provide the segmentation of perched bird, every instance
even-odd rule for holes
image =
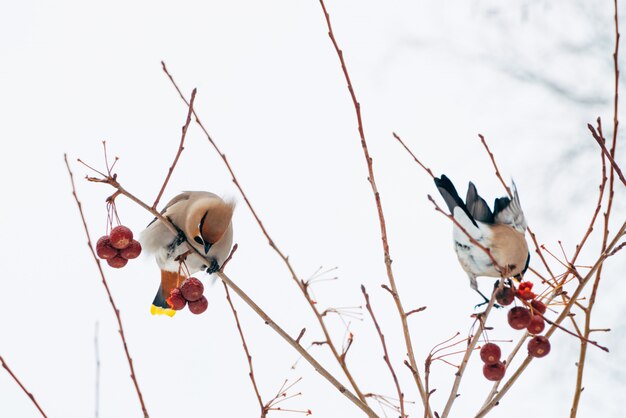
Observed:
[[[493,213],[483,198],[480,197],[474,184],[470,181],[465,202],[459,196],[453,184],[446,176],[442,174],[441,178],[434,179],[436,185],[454,218],[474,240],[490,251],[497,264],[503,271],[499,271],[485,251],[471,242],[469,238],[456,224],[453,228],[453,236],[455,248],[460,264],[469,277],[471,288],[475,290],[487,301],[489,300],[478,290],[476,278],[480,276],[499,277],[515,277],[520,279],[527,269],[530,261],[530,255],[525,237],[527,225],[520,203],[516,185],[512,182],[513,200],[506,197],[500,197],[495,200]]]
[[[172,199],[161,212],[178,230],[178,234],[173,233],[156,217],[142,233],[140,239],[142,246],[147,252],[154,253],[156,261],[161,271],[161,282],[151,308],[151,313],[173,316],[175,312],[166,301],[172,289],[178,287],[185,278],[183,273],[193,274],[202,270],[211,273],[217,272],[231,250],[233,235],[231,218],[233,214],[234,204],[224,200],[213,193],[201,191],[182,192]],[[186,242],[207,258],[207,261],[189,249]],[[183,260],[185,266],[180,266]]]

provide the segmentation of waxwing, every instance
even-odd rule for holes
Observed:
[[[156,217],[142,233],[140,239],[143,249],[149,253],[154,253],[156,261],[161,271],[161,282],[151,308],[151,313],[173,316],[175,312],[166,301],[172,289],[180,286],[184,280],[187,273],[191,275],[199,271],[205,271],[211,274],[217,272],[229,254],[233,242],[232,219],[234,203],[225,201],[216,194],[202,191],[182,192],[169,202],[161,212],[178,230],[178,234],[174,234]],[[201,257],[194,252],[189,252],[188,243],[206,258]]]

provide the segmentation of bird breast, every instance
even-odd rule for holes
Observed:
[[[500,267],[507,269],[507,277],[515,276],[521,273],[525,267],[528,255],[528,246],[523,234],[516,230],[506,225],[497,224],[492,226],[492,233],[489,246],[493,256]]]

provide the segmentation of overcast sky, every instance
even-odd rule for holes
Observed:
[[[0,4],[0,176],[4,195],[0,206],[2,310],[0,321],[0,353],[51,417],[79,418],[95,416],[95,323],[99,323],[98,343],[101,363],[100,411],[101,418],[141,416],[112,310],[88,249],[63,161],[63,152],[69,155],[92,238],[105,234],[107,186],[83,181],[89,171],[75,162],[78,157],[103,170],[102,139],[120,160],[116,169],[120,183],[143,200],[152,203],[175,155],[187,110],[160,68],[163,59],[187,95],[197,86],[196,110],[224,152],[274,241],[289,256],[300,278],[309,277],[322,265],[340,278],[313,286],[319,308],[363,305],[359,285],[365,284],[389,344],[390,354],[408,401],[419,401],[409,370],[402,365],[405,349],[395,305],[380,285],[386,281],[377,217],[348,91],[318,1],[227,1],[47,2],[30,0]],[[595,207],[600,174],[598,149],[585,126],[601,115],[608,137],[612,120],[614,27],[612,2],[520,0],[509,1],[328,1],[327,5],[362,108],[364,124],[386,216],[395,275],[405,309],[429,307],[409,320],[420,366],[433,346],[457,333],[468,335],[477,298],[452,250],[450,221],[434,211],[426,195],[438,195],[432,181],[391,137],[395,130],[436,174],[446,173],[463,193],[472,179],[488,202],[504,194],[476,134],[485,134],[506,179],[515,178],[527,219],[540,241],[559,254],[558,239],[571,256]],[[221,284],[207,285],[208,311],[197,317],[185,311],[172,318],[150,316],[149,307],[160,280],[157,266],[145,255],[119,271],[106,268],[107,279],[122,316],[139,383],[151,417],[253,417],[259,415],[241,344]],[[226,273],[294,337],[306,326],[305,345],[322,339],[321,331],[284,265],[267,244],[221,161],[196,125],[191,126],[185,148],[163,201],[184,190],[208,190],[239,201],[233,221],[238,250]],[[624,303],[626,260],[623,252],[606,264],[592,326],[613,331],[595,336],[611,353],[589,348],[580,416],[620,417],[626,384],[626,309]],[[292,391],[303,395],[282,405],[286,408],[310,410],[318,417],[359,417],[362,413],[301,360],[295,352],[235,296],[263,399],[269,400],[285,380],[303,379]],[[550,355],[533,363],[490,417],[568,416],[574,389],[579,341],[557,332]],[[346,359],[363,391],[393,396],[395,392],[373,325],[367,314],[349,324],[356,340]],[[452,416],[473,417],[492,386],[481,374],[482,362],[476,357],[471,360]],[[0,418],[37,417],[36,409],[7,373],[0,369]],[[456,370],[439,362],[431,370],[432,407],[441,412]],[[122,197],[117,202],[122,222],[138,234],[152,216]],[[490,339],[509,340],[520,336],[508,327],[504,310],[490,317]],[[309,351],[345,382],[326,347],[314,346]],[[616,193],[612,231],[626,212],[626,193]],[[330,315],[327,322],[339,347],[346,331],[340,318]],[[597,257],[598,235],[578,261],[587,266]],[[420,403],[407,406],[410,416],[422,416]],[[622,132],[617,160],[626,168]],[[493,280],[478,280],[485,292]],[[302,415],[272,412],[271,416],[297,417]],[[505,356],[514,343],[501,342]],[[535,256],[530,265],[544,272]]]

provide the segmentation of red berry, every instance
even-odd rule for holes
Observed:
[[[187,302],[183,297],[179,288],[175,288],[171,290],[170,295],[165,301],[170,305],[172,309],[177,310],[182,310],[186,306]]]
[[[494,364],[485,364],[483,367],[483,374],[487,380],[494,381],[499,381],[504,377],[506,368],[503,362],[498,362]]]
[[[531,282],[521,282],[517,290],[517,296],[524,300],[530,300],[535,298],[536,296],[532,291],[533,283]]]
[[[203,296],[204,287],[202,283],[198,279],[191,277],[184,281],[180,288],[182,295],[187,301],[192,302],[199,300]]]
[[[545,304],[542,302],[538,300],[532,300],[530,303],[534,311],[536,311],[542,314],[544,314],[545,313],[547,308]]]
[[[530,323],[527,327],[528,332],[532,334],[539,334],[543,331],[545,327],[545,323],[541,315],[533,315]]]
[[[106,260],[109,265],[110,266],[114,268],[121,268],[125,266],[127,264],[128,260],[119,255],[117,255],[114,257]]]
[[[539,358],[546,356],[550,351],[551,346],[549,341],[546,337],[542,336],[534,336],[529,342],[527,347],[529,355]]]
[[[123,225],[119,225],[111,230],[110,236],[110,240],[113,247],[119,249],[124,249],[130,244],[133,239],[133,234],[131,230]]]
[[[531,316],[530,312],[527,308],[523,307],[513,307],[508,313],[508,322],[511,327],[517,330],[520,330],[525,328],[530,324],[531,320]]]
[[[496,299],[497,303],[503,306],[505,306],[509,305],[513,302],[515,295],[515,293],[513,289],[509,287],[504,287],[500,290],[496,290]]]
[[[118,253],[117,249],[113,248],[111,244],[109,236],[105,235],[98,239],[96,246],[96,252],[98,256],[102,259],[109,259],[115,257]]]
[[[483,362],[489,365],[498,363],[500,361],[501,353],[500,347],[496,344],[492,343],[487,343],[481,348],[480,352],[480,356]]]
[[[130,260],[131,259],[137,258],[141,253],[142,249],[141,245],[138,241],[134,240],[133,239],[127,247],[120,251],[120,255],[125,258]]]
[[[207,310],[208,305],[208,301],[205,296],[201,296],[198,300],[191,302],[189,302],[189,310],[194,314],[200,314]]]

